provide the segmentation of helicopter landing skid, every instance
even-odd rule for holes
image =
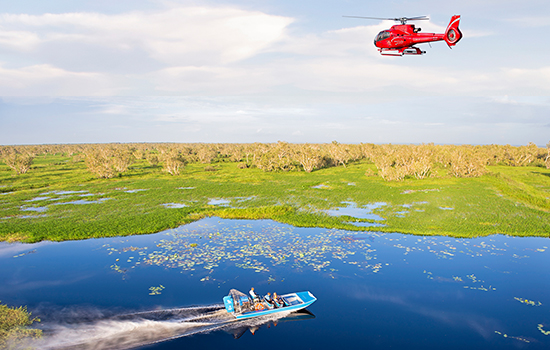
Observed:
[[[409,48],[393,49],[387,49],[385,48],[379,49],[381,55],[392,56],[414,55],[421,55],[426,53],[426,51],[423,51],[416,47],[407,47]]]

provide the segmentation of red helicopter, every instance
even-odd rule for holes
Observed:
[[[427,53],[414,46],[415,44],[435,42],[444,40],[451,49],[463,36],[459,29],[460,15],[453,15],[444,34],[428,33],[420,33],[421,28],[416,28],[414,24],[405,24],[410,20],[429,20],[428,16],[392,18],[363,17],[357,16],[342,16],[344,17],[368,19],[389,20],[399,21],[402,24],[392,26],[391,29],[380,32],[375,38],[374,43],[382,55],[398,56],[409,55],[420,55]]]

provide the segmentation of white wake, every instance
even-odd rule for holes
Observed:
[[[62,321],[44,322],[41,326],[44,333],[42,338],[25,345],[41,349],[64,349],[87,350],[120,349],[130,349],[153,343],[159,342],[200,333],[206,333],[222,329],[229,331],[239,328],[248,327],[257,327],[268,322],[272,322],[289,314],[285,313],[279,313],[270,316],[238,321],[226,311],[222,304],[216,305],[169,309],[130,313],[95,319],[85,316],[80,323],[73,310],[69,322]]]

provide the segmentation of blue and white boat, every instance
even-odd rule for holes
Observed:
[[[280,300],[279,304],[273,302],[269,302],[262,298],[258,298],[252,299],[247,295],[235,289],[231,289],[228,296],[225,296],[223,299],[226,310],[238,319],[245,319],[250,318],[283,312],[291,312],[300,310],[309,306],[317,300],[309,291],[291,293],[279,296]]]

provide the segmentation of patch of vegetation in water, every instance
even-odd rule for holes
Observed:
[[[35,322],[39,322],[40,320],[36,318],[31,318],[31,314],[28,312],[26,307],[22,307],[14,308],[0,303],[0,349],[21,348],[19,347],[27,338],[36,338],[42,336],[42,331],[37,329],[27,328]]]
[[[31,171],[14,177],[9,168],[0,162],[0,185],[5,194],[0,197],[0,240],[34,242],[45,240],[56,241],[152,233],[185,224],[206,216],[219,216],[225,218],[268,219],[303,227],[320,227],[362,231],[398,232],[422,235],[445,235],[459,237],[471,237],[498,234],[522,236],[550,236],[550,203],[548,190],[550,186],[550,170],[539,167],[488,166],[489,174],[476,178],[435,177],[420,180],[408,179],[398,182],[388,182],[377,176],[364,176],[369,172],[374,172],[377,168],[368,161],[353,162],[343,166],[320,169],[309,173],[297,171],[279,172],[265,172],[256,168],[240,168],[237,163],[221,162],[216,164],[216,172],[204,171],[204,164],[190,162],[175,177],[141,159],[120,176],[108,179],[99,179],[87,171],[84,161],[71,161],[70,157],[57,154],[37,157]],[[366,220],[346,215],[330,217],[325,211],[341,207],[344,202],[354,203],[358,208],[383,202],[387,204],[371,210],[373,214],[384,219],[383,226],[359,226],[352,223],[359,221],[376,223],[376,220]],[[34,205],[47,208],[47,216],[29,218],[22,216],[21,208],[30,206],[29,200]],[[211,198],[222,198],[228,201],[225,206],[213,205]],[[81,200],[84,192],[88,205],[61,205]],[[186,203],[186,207],[176,208],[166,207],[165,203]],[[326,185],[321,189],[315,187],[320,184]]]

